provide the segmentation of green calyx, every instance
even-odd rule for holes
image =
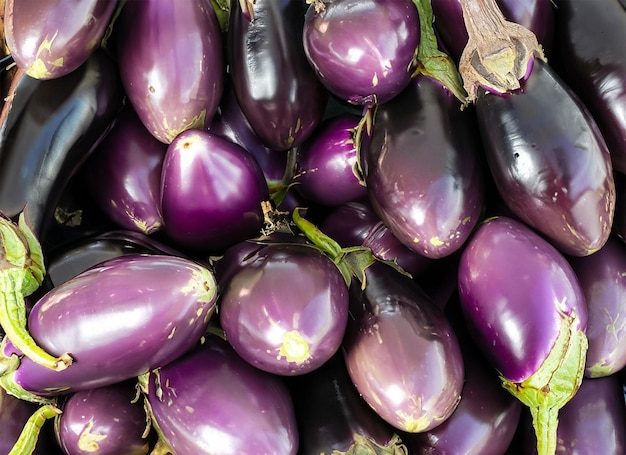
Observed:
[[[343,452],[335,450],[329,455],[408,455],[408,449],[402,442],[400,438],[397,434],[394,434],[391,440],[384,446],[361,434],[354,434],[354,443],[347,451]]]
[[[37,409],[29,418],[15,444],[8,455],[18,455],[31,454],[34,452],[40,432],[45,422],[49,419],[53,418],[62,413],[62,412],[59,408],[52,404],[46,404]]]

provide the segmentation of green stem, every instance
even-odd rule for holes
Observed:
[[[62,411],[54,405],[49,404],[41,407],[34,412],[28,420],[23,429],[16,443],[9,453],[8,455],[29,455],[33,453],[36,447],[39,435],[44,424],[47,420],[53,418],[61,413]]]
[[[537,451],[538,455],[553,455],[556,453],[557,439],[558,415],[558,409],[551,407],[543,406],[545,407],[536,407],[530,408],[537,441]]]

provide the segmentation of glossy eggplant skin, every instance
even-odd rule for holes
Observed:
[[[235,93],[242,110],[259,138],[269,148],[275,150],[286,150],[297,146],[312,133],[323,117],[328,97],[327,91],[318,79],[306,58],[302,42],[302,32],[307,4],[299,0],[257,0],[252,7],[252,20],[246,17],[238,0],[232,0],[228,34],[227,55]]]
[[[125,255],[102,262],[50,291],[36,302],[29,316],[29,329],[35,340],[51,352],[70,352],[74,359],[72,366],[59,373],[40,366],[27,358],[22,358],[18,367],[7,380],[36,395],[51,396],[104,386],[131,378],[168,363],[189,350],[200,340],[215,309],[216,287],[212,273],[206,268],[190,260],[166,255]],[[9,342],[2,349],[5,356],[15,351]]]
[[[59,0],[49,1],[27,0],[6,0],[5,4],[4,25],[6,44],[18,67],[22,69],[31,77],[38,79],[51,79],[67,75],[83,64],[100,45],[117,5],[117,0]]]
[[[459,101],[437,82],[426,76],[418,75],[399,96],[377,107],[369,149],[365,153],[365,181],[372,206],[382,221],[407,248],[430,258],[441,258],[456,251],[464,244],[480,216],[483,203],[483,165],[479,148],[480,140],[472,110],[461,111]]]
[[[223,89],[224,79],[223,38],[215,12],[207,0],[152,0],[126,2],[116,25],[117,52],[121,78],[129,99],[146,128],[160,141],[169,144],[178,134],[189,128],[207,128],[216,112]]]
[[[606,0],[599,2],[572,0],[558,0],[555,11],[556,27],[557,62],[555,67],[566,82],[586,105],[596,121],[607,143],[611,156],[614,169],[626,174],[626,54],[623,49],[626,38],[626,9],[616,0]]]
[[[282,379],[257,369],[241,359],[227,342],[214,335],[208,335],[201,346],[160,369],[152,372],[147,377],[145,395],[149,404],[151,416],[174,453],[181,454],[218,453],[224,455],[248,453],[253,454],[274,454],[295,455],[298,448],[298,436],[296,419],[290,394]]]
[[[13,218],[24,209],[33,230],[39,237],[43,236],[53,215],[54,208],[70,179],[110,129],[123,101],[123,93],[115,62],[99,49],[81,66],[66,76],[50,80],[37,80],[25,75],[21,76],[3,109],[0,121],[0,211]]]
[[[444,422],[452,413],[458,404],[464,379],[464,365],[459,343],[450,324],[441,310],[433,304],[414,281],[383,262],[376,262],[365,270],[366,288],[361,290],[361,284],[354,281],[351,286],[350,309],[351,316],[343,343],[344,358],[351,380],[365,400],[384,420],[399,430],[413,433],[427,431]]]
[[[487,161],[497,188],[504,201],[515,215],[544,235],[561,251],[572,256],[585,256],[601,248],[610,234],[615,208],[615,186],[608,148],[595,122],[585,107],[554,71],[542,60],[535,58],[531,74],[519,92],[498,96],[480,90],[475,105]]]

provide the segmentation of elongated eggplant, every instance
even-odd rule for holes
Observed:
[[[299,0],[257,0],[252,2],[232,0],[231,4],[227,51],[229,67],[233,82],[233,87],[241,108],[257,135],[268,148],[275,150],[286,150],[297,146],[314,131],[323,117],[328,97],[326,90],[317,78],[304,53],[302,34],[306,4]],[[250,9],[242,10],[242,4],[249,5]]]
[[[366,162],[365,180],[370,200],[375,211],[383,222],[406,247],[430,258],[441,258],[458,250],[465,242],[479,219],[483,203],[482,168],[479,137],[475,127],[475,119],[471,110],[460,111],[460,102],[436,80],[419,74],[398,97],[379,106],[376,111],[370,145],[363,158]]]
[[[35,303],[29,315],[28,327],[34,339],[50,352],[70,352],[75,361],[70,368],[58,372],[46,369],[27,358],[15,359],[19,354],[5,338],[3,349],[2,365],[9,366],[0,378],[1,385],[12,394],[35,400],[40,396],[54,396],[107,385],[137,376],[172,361],[193,347],[201,338],[215,309],[216,287],[212,271],[188,259],[164,255],[127,255],[105,261],[50,291]]]
[[[154,1],[130,1],[125,3],[115,27],[120,73],[125,90],[138,115],[148,130],[159,140],[168,144],[181,132],[190,128],[207,128],[216,112],[223,89],[224,70],[222,33],[213,7],[208,0],[158,0]]]
[[[163,442],[176,454],[218,453],[224,455],[238,455],[243,453],[296,455],[298,445],[297,425],[292,401],[288,389],[281,379],[253,367],[239,357],[228,343],[214,335],[208,335],[203,345],[163,367],[141,378],[152,421]]]
[[[67,75],[85,63],[94,51],[98,49],[117,7],[117,0],[77,0],[73,1],[57,0],[53,1],[27,0],[9,0],[5,1],[4,28],[7,46],[18,67],[31,77],[37,79],[51,79]]]
[[[539,454],[553,454],[556,446],[556,431],[559,411],[577,391],[583,376],[588,342],[585,334],[588,313],[583,292],[573,270],[563,255],[547,241],[525,224],[506,217],[494,217],[481,224],[462,253],[458,281],[462,310],[469,329],[477,345],[501,377],[503,387],[529,407],[533,415],[533,423],[539,442]]]

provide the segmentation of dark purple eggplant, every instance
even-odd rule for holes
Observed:
[[[214,9],[208,0],[158,0],[154,1],[126,1],[115,26],[120,73],[123,85],[130,101],[146,128],[160,141],[168,144],[180,133],[190,128],[208,128],[217,110],[224,85],[223,37]]]
[[[253,454],[296,454],[298,447],[297,423],[289,390],[281,379],[253,367],[239,357],[228,343],[215,335],[208,335],[202,346],[141,378],[152,421],[163,442],[176,454],[218,453],[224,455],[248,453]]]
[[[589,345],[586,360],[585,375],[589,377],[596,377],[607,376],[618,372],[626,366],[626,291],[626,245],[615,237],[610,237],[604,246],[597,252],[589,256],[568,258],[570,264],[575,272],[585,297],[588,310],[587,336]]]
[[[136,382],[131,380],[73,393],[64,400],[61,406],[62,413],[56,416],[54,422],[56,440],[66,455],[82,455],[86,453],[97,455],[146,455],[149,451],[149,442],[145,433],[148,426],[146,413],[141,402],[137,400],[137,391]]]
[[[18,67],[31,77],[37,79],[50,79],[65,76],[84,64],[87,60],[100,45],[117,7],[117,0],[57,0],[53,1],[43,0],[5,0],[4,25],[6,45]]]
[[[464,378],[464,365],[458,341],[442,311],[433,304],[414,281],[387,264],[377,261],[365,269],[365,278],[363,282],[353,281],[350,290],[350,314],[343,349],[346,365],[352,381],[367,403],[387,422],[400,430],[413,433],[427,431],[441,424],[451,415],[458,404]]]
[[[162,168],[160,205],[165,231],[174,242],[183,248],[215,252],[221,252],[236,243],[259,235],[264,221],[262,202],[269,200],[269,191],[261,168],[253,156],[231,141],[209,131],[194,128],[180,133],[168,147]]]
[[[420,24],[417,9],[411,0],[345,0],[325,1],[317,0],[308,8],[304,25],[303,38],[305,52],[318,77],[330,92],[342,99],[358,105],[369,105],[386,102],[404,90],[410,82],[413,66],[413,58],[420,41]]]
[[[419,74],[398,97],[377,107],[369,149],[364,154],[365,181],[372,206],[382,221],[407,248],[430,258],[441,258],[456,251],[464,244],[480,216],[483,202],[482,169],[479,136],[476,131],[474,114],[469,110],[461,111],[459,101],[437,81]]]
[[[553,454],[555,449],[558,412],[575,394],[582,380],[588,343],[585,333],[588,313],[583,292],[573,270],[563,255],[528,226],[507,217],[494,217],[482,223],[469,241],[461,256],[458,282],[462,310],[469,329],[478,347],[501,377],[502,386],[530,408],[539,441],[539,454]]]
[[[557,49],[555,67],[564,80],[584,103],[594,117],[611,153],[613,168],[626,174],[626,53],[623,46],[626,41],[626,9],[616,0],[606,0],[599,2],[572,0],[557,0],[555,12],[557,33],[555,33]]]
[[[75,361],[63,371],[53,371],[38,364],[26,357],[19,358],[20,352],[5,338],[2,359],[5,370],[0,379],[0,385],[18,396],[33,400],[107,385],[137,376],[172,361],[193,347],[201,338],[215,309],[216,297],[216,285],[212,272],[207,268],[188,259],[165,255],[127,255],[104,261],[50,291],[37,301],[29,314],[28,328],[34,339],[50,353],[69,352]]]
[[[359,395],[349,376],[341,353],[337,353],[323,365],[307,374],[290,378],[288,383],[293,401],[299,430],[299,455],[375,453],[389,455],[406,455],[406,448],[392,427],[379,416],[374,411]]]
[[[348,316],[348,290],[342,274],[332,260],[311,245],[299,244],[295,242],[270,244],[252,254],[230,277],[218,301],[220,323],[229,342],[242,358],[259,369],[275,374],[288,376],[307,373],[321,366],[338,351],[345,333]]]
[[[110,129],[115,116],[122,106],[123,92],[117,73],[117,65],[102,51],[98,50],[81,66],[66,76],[50,80],[37,80],[25,75],[18,78],[0,117],[0,211],[12,218],[24,210],[35,234],[40,238],[44,236],[62,191],[72,176]]]
[[[134,230],[150,235],[162,228],[162,218],[159,210],[161,169],[167,146],[155,138],[146,128],[130,105],[126,105],[124,109],[119,113],[111,130],[90,156],[79,171],[94,203],[118,226],[123,229]]]
[[[287,150],[301,144],[303,140],[310,136],[322,119],[328,98],[326,90],[317,78],[306,57],[303,46],[302,33],[307,4],[300,0],[268,0],[244,1],[232,0],[231,4],[227,51],[229,67],[235,93],[241,108],[253,129],[264,145],[273,150]],[[250,8],[243,11],[242,3]]]

